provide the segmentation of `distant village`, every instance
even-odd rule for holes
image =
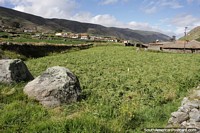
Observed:
[[[33,39],[37,39],[41,40],[45,39],[50,40],[55,40],[60,38],[61,39],[65,40],[72,39],[88,41],[101,42],[111,42],[118,43],[116,42],[124,43],[125,46],[133,46],[146,49],[153,50],[164,51],[179,52],[199,53],[200,51],[200,42],[199,42],[195,40],[190,41],[188,40],[182,41],[178,41],[176,40],[176,36],[172,36],[172,37],[169,41],[165,42],[164,42],[161,40],[155,40],[154,42],[146,44],[144,44],[140,42],[128,40],[125,40],[110,36],[103,36],[91,35],[86,33],[82,33],[62,32],[38,32],[37,28],[23,28],[25,29],[13,27],[8,27],[1,25],[0,26],[0,32],[3,32],[10,33],[11,38],[12,37],[20,37],[21,34],[30,35],[29,37],[30,37]],[[4,35],[0,35],[0,36],[2,39]]]
[[[0,32],[5,32],[13,34],[13,35],[22,33],[31,34],[32,38],[45,39],[53,39],[53,37],[58,37],[66,39],[74,39],[85,40],[96,41],[113,42],[123,42],[123,40],[115,37],[109,36],[102,36],[92,35],[85,33],[80,33],[64,32],[38,32],[37,28],[17,28],[4,26],[0,25]]]
[[[77,33],[63,32],[59,32],[54,34],[56,35],[54,36],[66,38],[77,39],[85,40],[100,41],[115,42],[120,42],[121,40],[115,37],[107,37],[90,35],[86,33]]]

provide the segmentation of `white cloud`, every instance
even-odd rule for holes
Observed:
[[[160,20],[160,22],[162,26],[166,26],[167,27],[162,27],[162,29],[165,29],[164,32],[165,33],[171,36],[174,35],[176,35],[178,39],[179,38],[183,36],[184,36],[185,28],[186,27],[188,27],[187,32],[188,32],[194,28],[200,25],[200,18],[195,17],[191,15],[183,14],[185,15],[179,15],[173,18],[165,18]]]
[[[123,24],[117,20],[114,16],[107,14],[103,14],[105,15],[97,15],[92,18],[91,19],[91,23],[101,24],[109,27],[119,26]]]
[[[195,0],[187,0],[188,3],[191,3]]]
[[[7,0],[15,7],[12,9],[15,9],[19,11],[30,13],[36,15],[42,16],[48,18],[68,18],[72,15],[72,11],[76,8],[77,4],[75,1],[76,0],[56,0],[58,1],[52,0],[45,1],[43,0]]]
[[[158,8],[155,6],[151,7],[149,7],[145,8],[144,12],[145,10],[145,13],[150,14],[157,12]]]
[[[171,32],[172,33],[177,36],[177,38],[184,36],[185,28],[186,27],[188,27],[187,31],[189,31],[196,27],[200,25],[200,18],[192,16],[193,15],[183,14],[181,15],[179,15],[173,18],[168,18],[160,20],[160,21],[162,24],[163,25],[169,25],[168,29],[169,33]],[[168,34],[171,35],[172,35],[172,34]],[[167,31],[166,29],[165,31]]]
[[[84,12],[86,13],[79,13],[73,16],[71,19],[78,21],[92,23],[96,24],[100,24],[108,27],[112,27],[129,28],[135,30],[145,30],[154,31],[158,31],[162,32],[162,30],[158,29],[160,28],[156,26],[152,26],[148,23],[144,22],[139,22],[133,21],[126,23],[124,23],[118,20],[113,16],[109,14],[98,15],[94,16],[90,13],[88,12]]]
[[[176,0],[152,0],[150,3],[148,0],[144,0],[143,4],[141,8],[145,13],[151,14],[156,12],[162,9],[167,8],[176,9],[181,8],[184,6]]]
[[[108,5],[113,4],[119,2],[128,2],[130,0],[103,0],[99,3],[103,5]]]
[[[112,4],[118,2],[118,0],[104,0],[100,3],[104,5]]]
[[[176,0],[168,1],[164,0],[160,2],[160,5],[164,7],[169,7],[174,9],[181,8],[184,6],[182,5],[178,2]]]
[[[88,22],[88,23],[92,20],[90,19],[94,16],[89,12],[81,12],[77,13],[75,15],[71,16],[71,18],[69,19],[78,21],[83,22]]]
[[[196,2],[199,4],[200,4],[200,0],[188,0],[186,1],[190,4]]]
[[[6,0],[0,0],[0,6],[3,5],[4,5],[5,1]]]
[[[139,22],[132,21],[128,23],[127,28],[129,28],[137,30],[155,30],[155,27],[151,26],[150,25],[149,23]]]
[[[101,14],[93,16],[91,13],[87,12],[80,12],[82,13],[78,13],[71,17],[72,20],[76,20],[77,21],[91,23],[103,25],[109,27],[122,27],[123,25],[123,23],[119,21],[113,16],[109,14]]]
[[[191,15],[184,15],[186,14],[177,16],[171,20],[171,22],[173,25],[182,27],[189,26],[193,26],[194,24],[194,26],[198,25],[199,21],[200,23],[200,18],[197,18]]]

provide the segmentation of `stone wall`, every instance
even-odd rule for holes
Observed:
[[[184,49],[162,49],[161,51],[167,52],[178,53],[184,53]],[[186,48],[185,53],[200,53],[200,50],[198,49],[194,50],[196,49],[187,49]]]
[[[36,57],[34,58],[46,56],[50,53],[55,52],[61,52],[67,50],[74,49],[72,48],[79,49],[85,49],[89,48],[93,46],[93,44],[75,44],[71,45],[63,44],[55,44],[37,43],[34,44],[30,43],[15,43],[5,42],[1,42],[0,45],[0,49],[5,50],[14,51],[27,57]]]
[[[190,96],[189,97],[185,97],[182,101],[181,105],[176,112],[171,113],[171,118],[169,119],[167,127],[172,128],[195,128],[200,129],[200,90],[194,90]],[[200,88],[199,86],[198,89]]]

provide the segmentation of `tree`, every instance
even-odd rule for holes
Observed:
[[[11,27],[17,28],[21,28],[19,27],[21,26],[19,22],[11,22]]]

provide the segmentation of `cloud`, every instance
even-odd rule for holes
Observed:
[[[139,22],[133,21],[126,23],[124,23],[118,20],[113,16],[109,14],[101,14],[93,16],[91,13],[87,12],[83,13],[82,11],[82,13],[78,13],[71,18],[73,20],[84,22],[92,23],[96,24],[100,24],[108,27],[112,27],[129,28],[135,30],[142,30],[157,31],[161,31],[163,30],[159,30],[159,28],[155,26],[151,26],[149,23],[143,22]]]
[[[199,4],[200,2],[200,0],[188,0],[186,1],[190,4],[196,2]]]
[[[0,5],[4,5],[5,4],[5,0],[0,0]]]
[[[157,12],[158,8],[155,6],[151,7],[148,7],[144,9],[145,13],[150,14]]]
[[[122,22],[118,21],[115,17],[109,14],[105,14],[93,15],[91,13],[87,12],[82,12],[78,13],[71,17],[72,20],[76,20],[77,21],[91,23],[103,25],[108,27],[112,27],[121,26],[123,25]]]
[[[200,25],[200,18],[194,16],[189,14],[181,14],[183,15],[178,15],[173,18],[165,18],[160,20],[160,22],[162,26],[166,26],[167,27],[162,27],[162,29],[165,29],[164,32],[165,33],[171,36],[174,35],[176,35],[178,39],[179,38],[183,36],[184,36],[185,28],[186,27],[188,27],[187,31],[189,31],[196,27]]]
[[[185,14],[177,16],[171,20],[171,22],[173,25],[182,27],[187,26],[198,25],[199,21],[200,23],[200,18],[197,18],[191,15],[186,15]]]
[[[97,15],[92,18],[91,19],[91,23],[101,24],[109,27],[119,26],[123,24],[117,20],[114,16],[107,14],[103,14],[105,15]]]
[[[128,2],[130,0],[103,0],[99,3],[103,5],[108,5],[113,4],[119,2]]]
[[[104,0],[100,3],[103,5],[105,5],[112,4],[118,2],[118,0]]]
[[[187,0],[188,3],[191,3],[195,0]]]
[[[93,16],[90,12],[81,12],[77,13],[69,18],[72,20],[74,20],[82,22],[86,22],[90,23],[91,19]]]
[[[160,2],[160,5],[164,7],[169,7],[175,9],[181,8],[184,6],[180,4],[180,3],[175,0],[169,1],[164,0]]]
[[[128,23],[127,28],[129,28],[137,30],[148,30],[146,29],[150,30],[154,30],[156,29],[152,26],[149,25],[151,24],[144,22],[146,23],[142,22],[138,22],[132,21]]]
[[[158,11],[162,9],[167,8],[176,9],[181,8],[184,6],[182,5],[176,0],[152,0],[150,3],[148,0],[144,0],[141,8],[142,10],[143,11],[148,14],[156,13]]]
[[[52,0],[45,1],[43,0],[7,0],[9,3],[13,5],[13,9],[24,12],[30,13],[36,15],[42,16],[48,18],[68,18],[72,15],[72,11],[77,7],[77,4],[75,0],[56,0],[58,1]]]
[[[166,24],[170,24],[171,26],[171,31],[172,31],[177,35],[175,36],[180,37],[184,35],[185,26],[186,27],[188,27],[188,31],[189,31],[196,27],[200,25],[200,18],[187,14],[182,14],[170,19],[169,18],[164,21],[166,22],[162,21]]]

